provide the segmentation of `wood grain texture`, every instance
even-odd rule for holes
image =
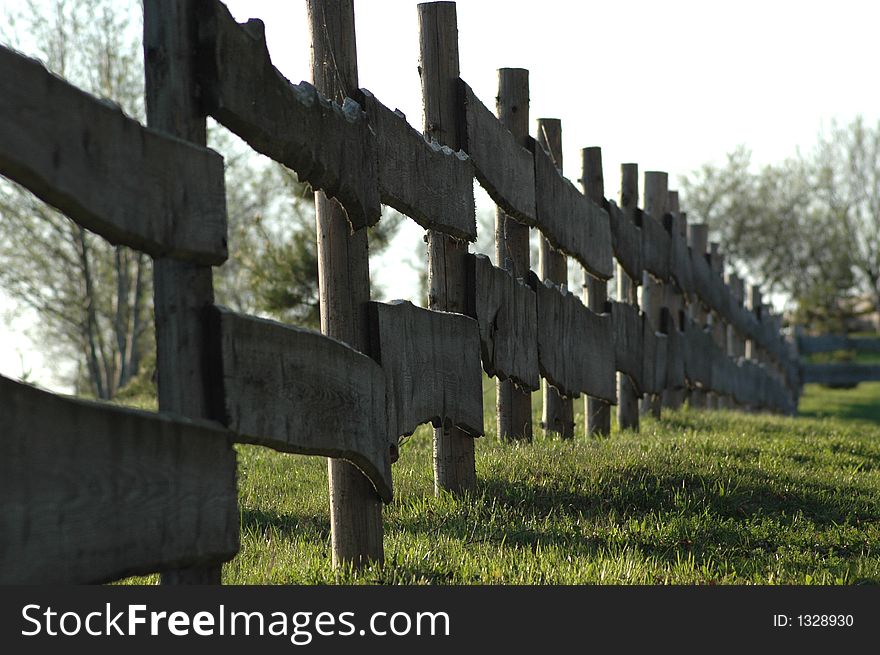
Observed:
[[[529,71],[521,68],[499,68],[498,72],[498,92],[496,98],[496,111],[500,125],[510,133],[518,146],[526,146],[530,140],[529,103]],[[495,231],[495,254],[499,267],[509,271],[516,277],[523,278],[531,274],[530,265],[531,252],[529,226],[506,212],[500,205],[496,210]],[[509,379],[496,381],[496,403],[498,434],[500,439],[532,441],[533,435],[533,424],[531,394]],[[527,162],[533,166],[530,154]],[[504,162],[504,166],[509,166],[510,162]]]
[[[459,85],[463,130],[463,146],[473,163],[477,179],[496,204],[509,215],[526,225],[534,226],[536,221],[535,206],[535,179],[532,153],[520,144],[514,136],[479,99],[467,83],[460,79]]]
[[[378,495],[387,503],[392,499],[391,451],[397,444],[397,436],[389,432],[386,411],[385,373],[375,361],[340,342],[316,332],[235,313],[221,307],[213,307],[208,312],[210,346],[209,363],[223,385],[211,402],[215,418],[234,431],[240,441],[259,444],[284,452],[325,456],[349,461],[358,467],[371,481]]]
[[[575,296],[549,283],[542,283],[533,278],[533,286],[536,291],[538,327],[537,333],[538,360],[542,375],[565,396],[576,397],[582,393],[616,404],[615,354],[612,318],[610,314],[597,314],[589,309]]]
[[[381,366],[385,374],[386,402],[390,434],[400,436],[411,435],[420,424],[430,422],[436,427],[452,425],[475,437],[483,435],[482,388],[482,372],[479,364],[480,352],[480,338],[477,322],[468,316],[419,308],[407,301],[395,301],[391,303],[370,302],[368,311],[371,336],[370,354]]]
[[[670,259],[669,268],[670,275],[681,292],[689,298],[694,294],[694,285],[691,267],[691,257],[687,242],[686,221],[681,213],[675,212],[667,216],[667,230],[670,236],[669,242],[670,246],[669,255]]]
[[[310,83],[291,84],[272,64],[266,44],[263,23],[255,19],[243,25],[237,23],[223,4],[217,0],[205,0],[202,4],[199,26],[200,81],[204,106],[208,113],[259,152],[287,166],[314,189],[323,191],[343,206],[353,229],[375,224],[379,220],[381,211],[378,185],[376,144],[364,112],[351,96],[356,95],[357,87],[349,88],[338,98],[332,93],[321,93]]]
[[[537,353],[537,313],[535,291],[507,271],[493,266],[488,257],[478,254],[468,256],[468,268],[470,295],[468,314],[478,321],[483,367],[487,374],[502,379],[512,379],[521,387],[533,391],[539,388],[539,371]]]
[[[611,310],[614,338],[615,366],[616,370],[628,375],[636,385],[637,392],[642,393],[644,385],[643,379],[644,369],[643,362],[644,358],[643,341],[643,317],[637,308],[630,304],[611,301]]]
[[[658,219],[645,212],[638,212],[636,215],[642,238],[642,262],[644,269],[660,280],[665,280],[669,278],[670,242],[669,234],[661,222],[662,218]]]
[[[641,232],[636,223],[639,200],[639,178],[638,165],[634,163],[623,163],[621,167],[620,210],[632,225],[617,224],[616,253],[619,262],[623,259],[629,260],[625,268],[620,262],[617,267],[618,301],[632,305],[634,309],[638,310],[638,285],[642,282],[643,268],[641,252]],[[640,427],[639,401],[644,392],[643,375],[644,350],[641,324],[629,319],[628,323],[632,332],[627,340],[638,344],[638,360],[631,362],[629,366],[632,370],[630,374],[618,373],[618,403],[617,412],[619,428],[639,431]],[[614,218],[612,215],[612,241],[615,242],[614,231]],[[609,204],[609,211],[613,211],[613,207]],[[619,352],[616,344],[615,349]]]
[[[216,425],[109,405],[65,398],[0,377],[0,443],[4,453],[0,463],[0,584],[72,584],[97,583],[179,567],[217,565],[232,558],[239,548],[239,512],[236,487],[236,457],[227,431]]]
[[[154,301],[158,406],[161,411],[194,418],[205,418],[209,415],[207,403],[210,388],[215,383],[205,373],[205,339],[204,310],[213,303],[213,272],[210,266],[158,257],[154,262]],[[206,118],[200,105],[196,59],[199,1],[181,0],[171,3],[160,0],[144,0],[145,101],[148,126],[201,146],[206,146]],[[206,565],[161,571],[161,584],[221,584],[221,565]]]
[[[366,324],[366,304],[370,299],[369,256],[367,230],[363,228],[352,230],[350,217],[342,205],[321,190],[314,194],[318,255],[318,268],[321,333],[339,340],[361,352],[366,352],[369,346]],[[327,463],[330,510],[332,559],[334,568],[350,566],[359,569],[384,560],[384,531],[381,500],[373,482],[356,466],[345,459],[330,458]],[[354,7],[354,0],[307,0],[311,56],[312,80],[320,93],[340,104],[359,88]],[[367,176],[364,184],[372,184],[373,177]],[[372,438],[382,439],[378,433]]]
[[[535,195],[537,226],[553,247],[573,257],[591,274],[607,281],[613,274],[611,231],[608,214],[605,209],[586,197],[567,179],[558,171],[552,159],[537,141],[530,140],[534,161]]]
[[[572,399],[561,396],[557,390],[545,380],[542,384],[542,408],[541,423],[546,431],[558,433],[562,439],[570,439],[574,437],[574,412]],[[542,280],[548,280],[560,286],[568,287],[568,267],[566,255],[554,247],[543,235],[539,241],[539,275]],[[538,118],[537,141],[549,154],[558,170],[562,170],[563,164],[562,135],[561,120],[553,118]]]
[[[206,264],[220,264],[227,258],[225,197],[222,159],[217,153],[143,126],[127,116],[116,105],[83,92],[47,71],[40,63],[0,46],[0,174],[18,183],[83,226],[115,244],[125,245],[158,257],[164,256]]]
[[[613,201],[609,201],[605,207],[608,212],[612,238],[612,247],[615,257],[620,265],[631,279],[641,281],[644,268],[642,260],[642,238],[641,231],[635,220],[636,211],[632,208],[622,209],[616,205]]]
[[[580,182],[587,200],[597,207],[602,207],[607,218],[607,212],[604,208],[606,203],[604,188],[604,176],[601,147],[589,147],[581,149],[582,159],[581,177]],[[610,405],[603,400],[589,396],[585,400],[585,427],[587,436],[609,436],[611,431],[611,416]],[[594,312],[601,313],[608,311],[608,281],[585,270],[583,291],[585,304]],[[605,221],[609,235],[609,244],[606,249],[610,258],[613,250],[610,245],[610,227],[608,217]],[[614,270],[613,257],[610,262],[611,270]],[[615,397],[617,391],[615,386]]]
[[[456,4],[452,3],[421,3],[417,7],[419,30],[419,74],[422,88],[423,132],[428,139],[457,151],[463,150],[464,130],[460,116],[458,31]],[[467,284],[464,263],[468,244],[431,229],[427,234],[428,257],[429,307],[433,309],[462,313],[467,302]],[[433,455],[435,495],[446,491],[456,494],[470,493],[476,489],[476,472],[474,440],[455,427],[434,429],[433,442]]]
[[[413,219],[426,229],[433,229],[459,239],[474,241],[477,235],[473,189],[474,170],[469,157],[462,151],[455,152],[449,147],[430,141],[410,126],[404,115],[385,106],[368,91],[361,89],[362,101],[370,124],[375,134],[378,168],[378,180],[382,201]]]

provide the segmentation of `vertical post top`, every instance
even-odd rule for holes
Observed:
[[[668,175],[666,172],[654,171],[646,171],[644,177],[644,211],[652,216],[661,223],[666,212],[666,207],[668,192]]]
[[[589,147],[582,150],[582,182],[585,195],[595,203],[601,206],[604,201],[604,179],[601,148],[597,147]]]
[[[497,114],[500,121],[513,135],[522,146],[526,146],[529,134],[529,71],[521,68],[500,68],[498,72]]]
[[[705,254],[707,249],[709,228],[707,224],[703,223],[694,223],[687,226],[687,231],[688,243],[694,253]]]
[[[418,4],[420,52],[419,69],[422,89],[424,134],[429,138],[457,150],[462,147],[462,136],[458,118],[458,79],[460,74],[456,4],[452,2],[432,2]]]
[[[325,96],[341,104],[345,97],[352,97],[358,88],[357,54],[353,0],[308,0],[308,13],[310,24],[312,69],[314,85]]]
[[[634,209],[638,207],[639,201],[639,175],[637,163],[623,163],[621,166],[621,179],[620,202],[622,208],[629,209]]]

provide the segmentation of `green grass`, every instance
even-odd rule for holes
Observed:
[[[394,470],[395,501],[384,509],[386,566],[357,573],[332,571],[330,564],[330,540],[325,459],[278,454],[262,447],[238,446],[242,536],[241,553],[223,568],[225,584],[399,583],[608,584],[851,584],[880,582],[880,431],[880,412],[870,404],[880,402],[880,385],[864,385],[847,392],[808,387],[803,403],[808,417],[795,419],[727,412],[667,411],[662,422],[644,421],[641,434],[616,432],[609,439],[585,439],[582,433],[569,443],[538,433],[533,444],[510,445],[491,437],[494,394],[490,385],[486,394],[489,435],[477,441],[478,490],[474,497],[433,496],[430,432],[423,428],[405,442]],[[128,582],[156,582],[154,576]]]
[[[814,418],[833,417],[871,423],[880,425],[880,382],[864,382],[851,389],[833,389],[814,384],[806,385],[799,407],[800,416]]]

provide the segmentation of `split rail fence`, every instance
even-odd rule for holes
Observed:
[[[0,174],[19,183],[87,229],[154,257],[159,413],[152,413],[58,396],[1,378],[0,578],[4,583],[97,582],[159,570],[165,583],[220,582],[220,566],[240,549],[234,443],[254,443],[285,452],[326,456],[329,460],[334,562],[356,564],[382,560],[381,504],[392,500],[392,467],[399,439],[427,421],[434,424],[436,487],[459,492],[475,488],[474,438],[483,434],[482,371],[497,378],[500,436],[523,439],[531,434],[530,393],[546,380],[546,426],[570,435],[572,398],[586,396],[589,432],[608,432],[611,405],[617,404],[621,426],[638,429],[637,399],[647,395],[652,412],[689,396],[692,404],[792,413],[801,387],[797,361],[755,286],[745,307],[742,279],[723,275],[723,258],[702,225],[688,226],[664,173],[647,172],[641,208],[636,165],[624,165],[621,203],[605,199],[599,148],[584,150],[584,193],[562,175],[559,121],[541,120],[538,141],[529,136],[527,71],[501,70],[497,117],[459,76],[455,4],[442,2],[419,5],[425,134],[358,86],[352,0],[309,0],[315,84],[288,82],[271,63],[260,20],[238,24],[218,0],[144,1],[147,127],[53,75],[32,59],[0,47]],[[255,149],[287,166],[317,190],[323,334],[228,311],[214,304],[210,269],[227,259],[223,158],[205,147],[205,117],[212,116]],[[384,202],[428,229],[430,308],[370,301],[365,229],[379,221]],[[466,248],[476,237],[474,177],[498,204],[497,266]],[[566,256],[584,267],[587,293],[584,301],[567,290]],[[541,277],[529,270],[528,229],[543,235]],[[605,297],[616,266],[620,301]]]
[[[803,383],[817,383],[833,387],[853,387],[862,382],[880,381],[880,365],[876,364],[841,361],[824,363],[802,363],[802,373]],[[831,353],[843,351],[858,353],[880,353],[880,338],[856,337],[829,334],[814,336],[799,334],[797,338],[798,351],[801,356],[822,353]]]

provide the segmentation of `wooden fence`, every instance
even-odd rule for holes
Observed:
[[[459,76],[455,3],[419,4],[425,124],[423,135],[358,84],[352,0],[309,0],[316,84],[291,84],[272,66],[259,20],[238,24],[218,0],[144,1],[147,128],[47,72],[39,63],[0,47],[0,172],[108,240],[147,252],[154,257],[159,413],[151,413],[60,397],[8,380],[0,380],[2,530],[0,534],[0,582],[95,582],[159,570],[165,583],[220,582],[220,567],[240,547],[234,443],[255,443],[281,451],[329,457],[334,562],[356,564],[382,560],[381,504],[392,500],[392,467],[399,438],[426,422],[434,423],[436,487],[461,492],[475,488],[474,438],[483,434],[482,371],[498,378],[499,433],[510,439],[531,435],[529,393],[545,382],[547,428],[572,435],[571,399],[586,396],[588,432],[608,433],[611,407],[617,403],[620,425],[638,429],[638,398],[646,395],[651,412],[689,397],[691,404],[793,413],[800,387],[797,362],[755,286],[745,308],[742,280],[723,273],[723,258],[702,225],[688,225],[664,173],[647,172],[641,208],[636,165],[624,165],[621,202],[605,199],[599,148],[584,150],[584,193],[560,174],[561,140],[558,121],[542,120],[538,141],[528,135],[528,71],[500,70],[497,117]],[[214,305],[210,268],[227,259],[223,159],[205,146],[205,119],[211,115],[258,151],[286,165],[316,189],[323,334],[238,314]],[[382,202],[394,207],[428,230],[430,308],[370,301],[365,228],[380,220]],[[477,234],[473,194],[475,177],[498,205],[497,265],[466,250]],[[586,301],[567,290],[566,257],[573,258],[586,272]],[[541,278],[529,269],[528,229],[538,229],[543,239]],[[606,285],[617,269],[618,301],[607,300]]]
[[[880,365],[876,364],[840,361],[831,363],[802,363],[802,375],[804,383],[817,383],[834,387],[853,387],[862,382],[880,381]],[[844,351],[859,353],[880,353],[880,338],[856,337],[845,335],[828,335],[810,336],[798,334],[796,338],[799,354],[806,355]]]

